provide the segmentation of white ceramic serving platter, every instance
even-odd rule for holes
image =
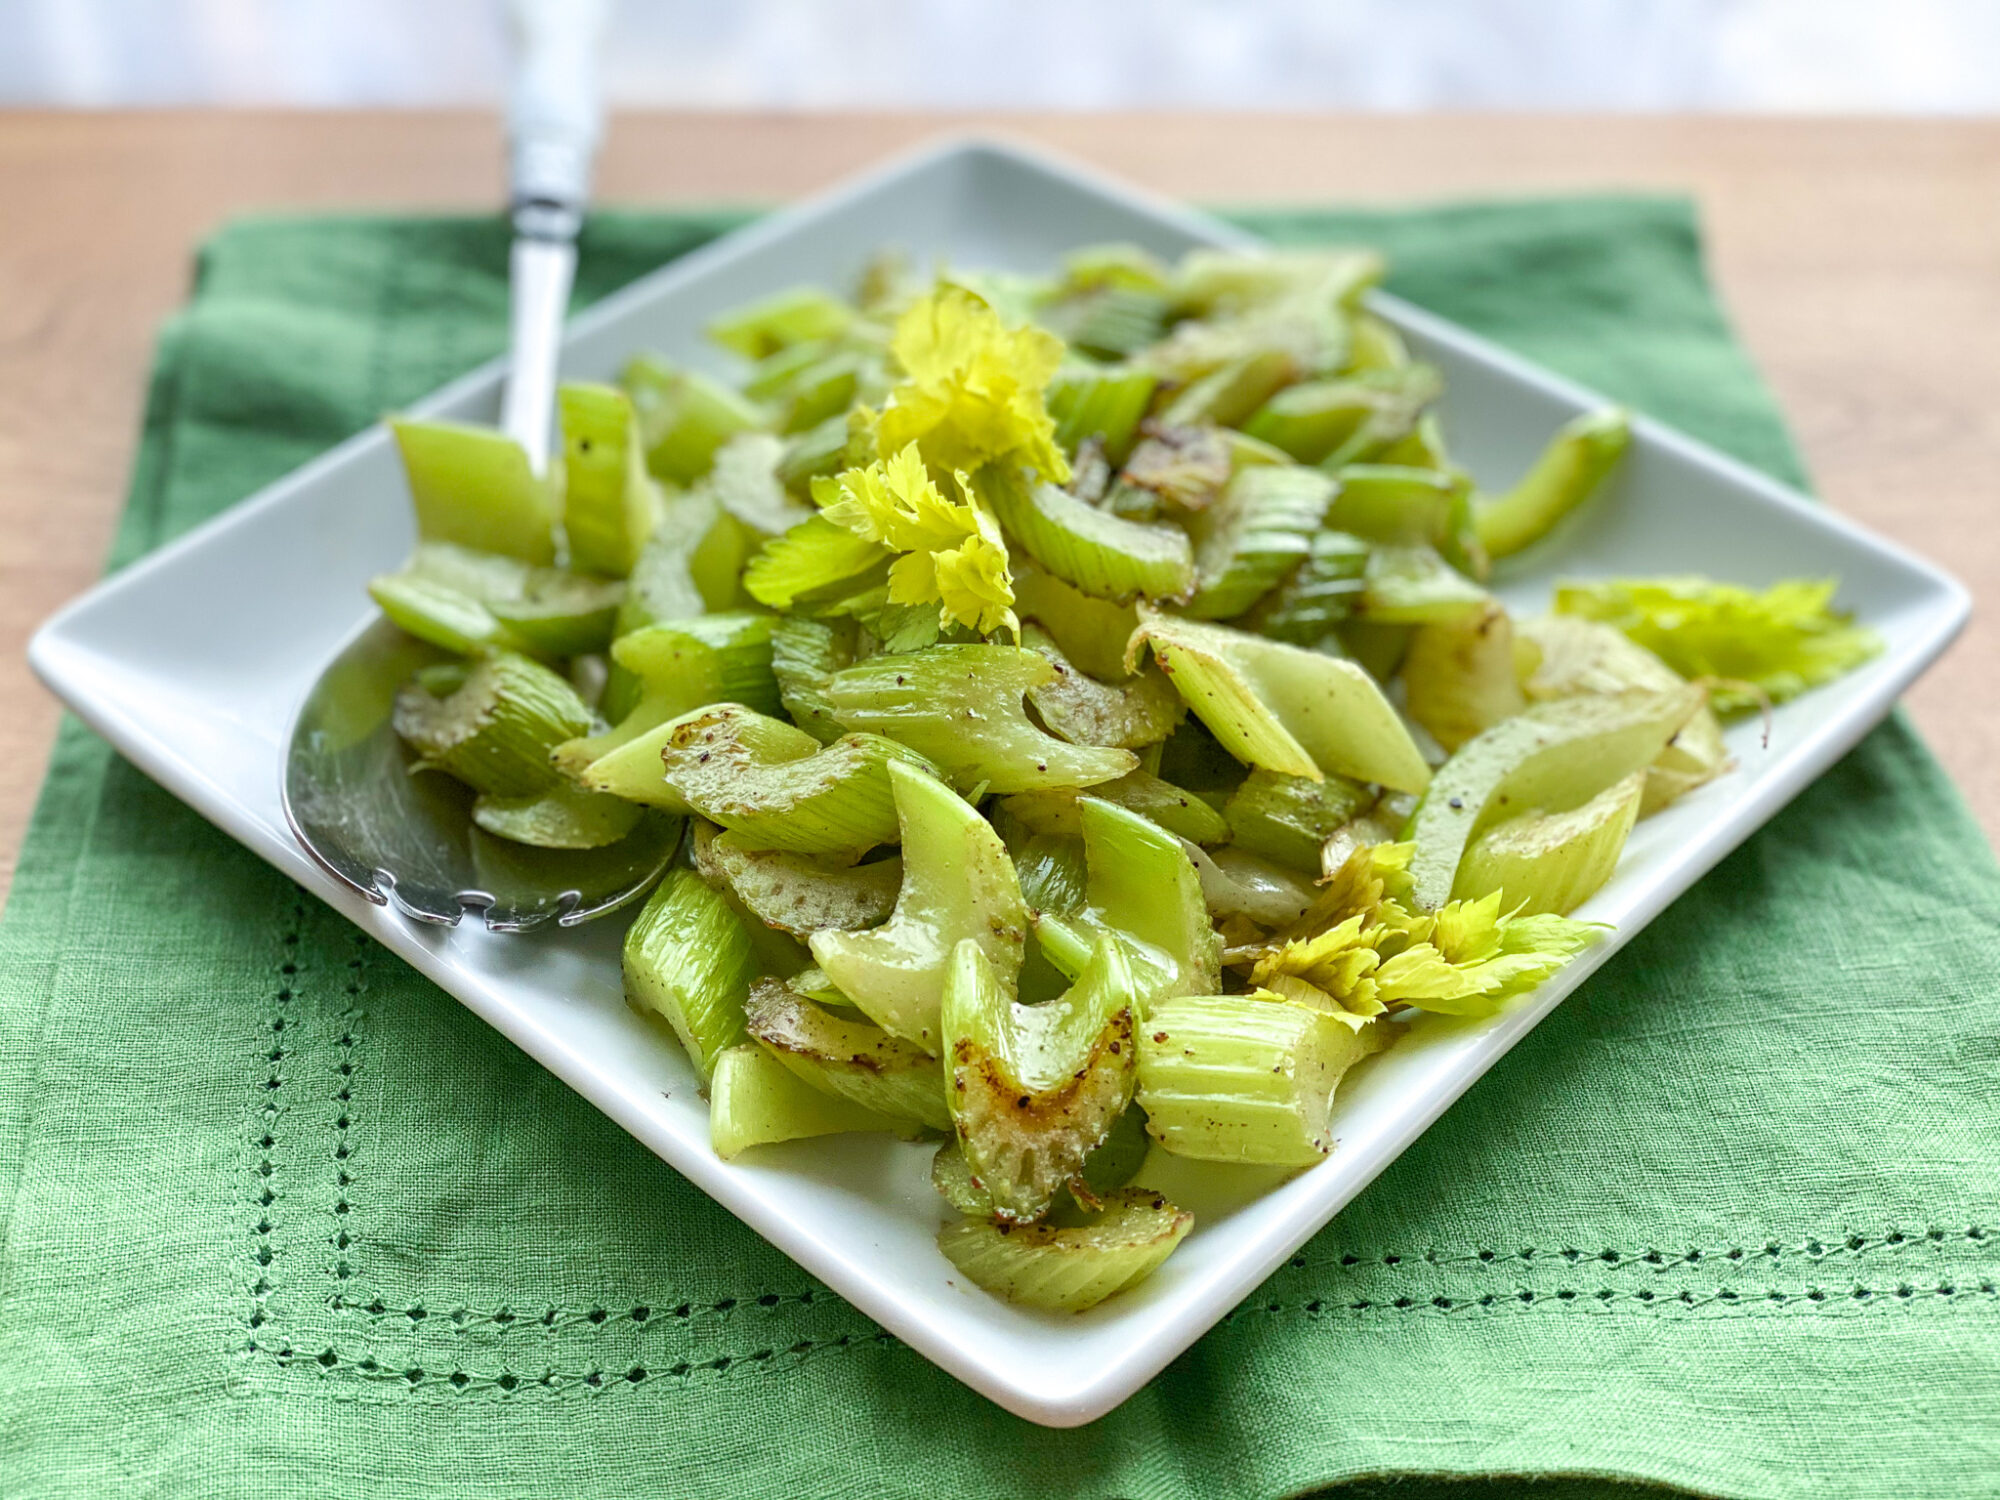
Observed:
[[[1195,1233],[1145,1286],[1078,1318],[1013,1309],[961,1283],[933,1244],[944,1211],[926,1182],[930,1148],[859,1136],[767,1148],[727,1165],[710,1152],[705,1106],[671,1038],[622,1004],[617,956],[622,920],[522,937],[415,925],[341,887],[300,851],[287,828],[278,795],[287,724],[323,663],[369,612],[364,583],[403,559],[414,538],[399,463],[383,430],[364,433],[93,589],[42,627],[29,654],[49,688],[141,769],[462,1000],[736,1214],[894,1334],[1003,1407],[1048,1426],[1080,1425],[1121,1403],[1290,1256],[1597,966],[1860,738],[1960,629],[1970,610],[1965,590],[1941,572],[1742,465],[1644,420],[1611,489],[1501,588],[1510,605],[1541,608],[1553,577],[1696,571],[1755,586],[1783,576],[1838,576],[1842,602],[1881,634],[1887,649],[1865,668],[1777,710],[1767,748],[1754,721],[1729,736],[1740,768],[1637,828],[1617,877],[1578,914],[1614,931],[1519,1008],[1483,1023],[1426,1026],[1356,1073],[1338,1102],[1338,1148],[1324,1164],[1284,1181],[1194,1167],[1155,1154],[1144,1179],[1197,1211]],[[714,311],[801,281],[847,287],[875,249],[887,243],[958,266],[1041,271],[1078,244],[1125,239],[1171,257],[1195,245],[1253,246],[1242,231],[1008,145],[956,141],[893,163],[820,198],[763,220],[649,276],[575,320],[565,341],[564,375],[605,380],[638,348],[723,368],[698,332]],[[1375,303],[1446,376],[1445,418],[1455,454],[1490,486],[1515,477],[1560,423],[1598,398],[1386,295]],[[494,421],[503,374],[496,361],[417,406],[421,413]]]

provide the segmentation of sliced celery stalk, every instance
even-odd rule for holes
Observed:
[[[530,643],[502,624],[482,602],[458,589],[406,572],[376,576],[368,585],[369,594],[388,619],[411,636],[465,656],[496,650],[524,652],[532,649]]]
[[[1094,798],[1083,798],[1080,804],[1088,903],[1082,911],[1066,918],[1045,909],[1037,930],[1045,953],[1074,978],[1095,937],[1108,934],[1121,939],[1143,999],[1210,990],[1219,982],[1220,945],[1208,917],[1199,878],[1178,837],[1131,810]]]
[[[811,937],[812,956],[834,984],[883,1029],[934,1052],[940,1051],[939,1011],[952,952],[963,939],[975,941],[1004,984],[1011,986],[1021,967],[1028,915],[1007,849],[989,823],[951,789],[905,764],[889,767],[902,846],[904,876],[894,914],[886,925],[864,933],[822,931]]]
[[[843,416],[857,399],[861,399],[869,360],[856,350],[843,350],[828,355],[798,371],[788,384],[786,405],[778,429],[788,435],[806,433],[832,417]]]
[[[1126,646],[1139,620],[1134,607],[1087,595],[1048,573],[1032,567],[1017,571],[1014,581],[1016,610],[1025,628],[1031,624],[1043,630],[1067,659],[1103,683],[1120,683],[1130,675],[1125,665]]]
[[[1168,426],[1210,423],[1220,426],[1239,426],[1283,387],[1300,378],[1301,364],[1288,349],[1266,349],[1244,355],[1203,375],[1170,398],[1159,419]]]
[[[746,1007],[747,1030],[787,1068],[810,1087],[842,1098],[905,1126],[943,1132],[951,1128],[943,1070],[937,1058],[916,1044],[896,1037],[851,1012],[831,1012],[779,982],[764,979],[752,987]]]
[[[1055,669],[1037,652],[1003,645],[946,645],[908,654],[876,656],[830,678],[823,692],[839,722],[852,730],[885,735],[942,767],[956,787],[968,790],[982,785],[1001,794],[1040,788],[1087,786],[1122,775],[1136,767],[1136,757],[1121,749],[1065,744],[1036,727],[1026,716],[1024,694],[1055,681]]]
[[[1079,831],[1078,837],[1032,834],[1018,843],[1013,855],[1020,892],[1030,908],[1066,916],[1082,913],[1087,903],[1087,865]]]
[[[1649,768],[1639,816],[1648,817],[1688,792],[1722,774],[1732,764],[1715,712],[1705,704],[1669,741]]]
[[[1356,603],[1356,615],[1374,624],[1416,625],[1462,621],[1481,612],[1490,599],[1486,591],[1451,567],[1430,544],[1379,545],[1368,555],[1362,592]]]
[[[849,426],[846,414],[829,418],[809,430],[787,437],[774,471],[776,477],[789,493],[800,498],[809,495],[812,478],[832,476],[849,465]]]
[[[1251,852],[1230,846],[1208,851],[1193,846],[1186,851],[1198,875],[1205,904],[1211,916],[1220,921],[1239,915],[1265,928],[1283,928],[1295,923],[1312,907],[1313,889],[1300,874]]]
[[[1512,555],[1539,540],[1594,493],[1630,444],[1630,418],[1622,409],[1612,408],[1580,415],[1562,428],[1520,482],[1507,494],[1481,503],[1475,510],[1475,527],[1486,552],[1495,559]]]
[[[638,805],[599,793],[587,792],[567,782],[558,782],[542,791],[512,798],[483,794],[474,803],[471,815],[475,824],[496,836],[540,848],[565,849],[594,849],[614,843],[627,836],[646,812]]]
[[[789,494],[779,472],[786,451],[782,440],[768,433],[748,432],[735,435],[718,449],[704,485],[720,506],[740,522],[764,536],[779,535],[810,517],[811,509]]]
[[[1370,371],[1334,379],[1312,381],[1282,389],[1244,424],[1245,433],[1280,448],[1298,462],[1318,464],[1338,455],[1341,463],[1375,456],[1412,431],[1425,407],[1439,396],[1443,385],[1435,369],[1424,364],[1387,371]]]
[[[1067,368],[1058,374],[1047,392],[1047,406],[1056,423],[1056,440],[1072,455],[1087,438],[1098,437],[1111,464],[1121,465],[1130,453],[1159,381],[1154,374],[1138,368],[1095,369]]]
[[[1022,625],[1021,643],[1046,658],[1057,673],[1053,681],[1028,690],[1027,699],[1048,729],[1074,744],[1136,749],[1164,740],[1186,716],[1186,706],[1163,675],[1150,667],[1130,676],[1119,670],[1117,684],[1100,681],[1072,665],[1048,632],[1031,623]]]
[[[1109,801],[1152,820],[1168,831],[1195,844],[1220,843],[1229,837],[1230,829],[1223,816],[1194,794],[1140,770],[1090,788],[1090,795]],[[1075,837],[1081,834],[1081,796],[1074,790],[1026,792],[1003,798],[999,806],[1031,833]]]
[[[750,913],[766,925],[804,939],[823,929],[854,930],[874,926],[890,918],[903,877],[901,859],[894,857],[859,865],[841,865],[787,852],[747,848],[733,833],[717,833],[705,822],[696,828],[696,859],[705,877],[727,885]]]
[[[416,514],[418,534],[423,540],[449,542],[546,566],[554,561],[555,498],[550,483],[532,473],[525,451],[511,438],[494,429],[453,422],[402,418],[389,422],[400,452]]]
[[[1378,682],[1387,683],[1396,675],[1415,630],[1415,626],[1361,619],[1350,619],[1337,627],[1330,641],[1320,643],[1318,649],[1347,656]]]
[[[1319,872],[1324,841],[1373,803],[1373,796],[1359,782],[1335,775],[1319,781],[1255,769],[1229,799],[1223,811],[1234,845],[1264,856],[1288,868],[1316,876]]]
[[[1414,632],[1402,665],[1408,712],[1449,752],[1501,721],[1519,712],[1527,705],[1517,671],[1514,629],[1509,615],[1499,601],[1488,599],[1481,608],[1450,620],[1424,624]]]
[[[823,621],[785,615],[774,622],[771,635],[772,655],[771,664],[785,710],[799,726],[824,743],[830,743],[844,733],[824,692],[825,686],[834,674],[855,662],[858,630],[851,620]]]
[[[549,761],[552,748],[590,726],[590,714],[566,679],[523,656],[499,652],[476,663],[458,688],[442,699],[432,695],[420,681],[399,691],[394,708],[394,730],[422,756],[422,768],[444,770],[481,792],[504,797],[532,796],[551,788],[558,778]]]
[[[772,352],[758,360],[740,386],[742,393],[751,400],[763,404],[783,404],[793,385],[802,375],[837,349],[837,341],[832,339],[810,339]]]
[[[1361,1033],[1374,1025],[1269,997],[1193,996],[1156,1003],[1140,1029],[1138,1101],[1146,1113],[1149,1133],[1169,1152],[1198,1159],[1294,1167],[1314,1165],[1334,1149],[1328,1114],[1337,1084],[1350,1067],[1370,1050]]]
[[[627,365],[621,382],[629,392],[638,414],[649,471],[665,481],[686,485],[708,472],[717,449],[734,434],[765,426],[766,415],[734,389],[698,371],[677,370],[654,358],[640,355]]]
[[[1172,1253],[1193,1225],[1193,1215],[1142,1189],[1124,1189],[1106,1198],[1103,1213],[1082,1226],[1012,1225],[970,1219],[948,1224],[939,1232],[939,1249],[959,1272],[984,1290],[1017,1304],[1053,1311],[1080,1313],[1142,1282]]]
[[[988,1195],[997,1217],[1027,1222],[1041,1217],[1124,1112],[1132,1099],[1136,995],[1131,970],[1117,944],[1100,939],[1074,985],[1059,998],[1035,1005],[1019,1005],[974,940],[957,945],[947,976],[940,1012],[950,1117],[968,1164]]]
[[[1306,295],[1327,305],[1355,309],[1363,292],[1381,280],[1387,266],[1378,251],[1340,246],[1326,249],[1249,252],[1202,248],[1188,252],[1181,261],[1174,280],[1175,301],[1182,310],[1202,316],[1227,315],[1270,304],[1287,304],[1295,296]]]
[[[1226,620],[1242,613],[1308,558],[1338,486],[1331,477],[1307,467],[1258,465],[1237,470],[1211,507],[1196,514],[1188,524],[1196,554],[1197,590],[1184,608],[1191,617]]]
[[[1568,914],[1599,890],[1613,872],[1644,799],[1647,775],[1639,770],[1575,809],[1558,813],[1530,812],[1490,826],[1471,840],[1459,868],[1451,891],[1453,901],[1474,900],[1497,891],[1510,915]]]
[[[1429,770],[1402,721],[1372,678],[1355,664],[1222,627],[1143,612],[1141,631],[1176,687],[1225,748],[1250,765],[1315,780],[1334,772],[1401,790],[1421,790],[1429,781]]]
[[[899,1124],[850,1101],[811,1087],[762,1047],[748,1043],[732,1047],[717,1057],[709,1087],[711,1143],[718,1156],[728,1160],[755,1146],[843,1133],[894,1132]]]
[[[603,649],[609,641],[625,587],[616,581],[523,562],[445,542],[421,541],[401,571],[371,580],[370,591],[393,621],[412,634],[466,655],[489,649],[515,649],[553,658]]]
[[[1037,319],[1061,337],[1072,348],[1102,359],[1119,359],[1133,354],[1160,339],[1171,311],[1168,299],[1157,290],[1108,284],[1078,290],[1042,307]]]
[[[647,471],[632,400],[622,389],[608,385],[565,383],[558,390],[558,410],[564,445],[565,496],[563,517],[572,566],[616,577],[629,575],[660,516],[663,499]]]
[[[782,535],[767,541],[743,574],[743,585],[754,599],[774,609],[808,608],[851,595],[885,580],[893,554],[887,547],[859,536],[815,514]]]
[[[1400,333],[1391,325],[1373,313],[1362,311],[1356,315],[1352,331],[1351,364],[1357,370],[1397,369],[1409,366],[1412,358]]]
[[[1046,570],[1087,595],[1122,602],[1135,598],[1172,599],[1183,597],[1194,583],[1193,554],[1186,533],[1171,525],[1130,522],[1089,505],[1052,484],[1030,484],[1005,465],[987,465],[974,480],[977,495],[1023,549]]]
[[[1155,422],[1146,425],[1144,438],[1133,451],[1119,476],[1120,486],[1139,489],[1181,511],[1199,511],[1212,503],[1231,477],[1234,466],[1230,434],[1212,426],[1170,426]]]
[[[798,285],[733,309],[710,323],[706,331],[710,340],[747,358],[759,360],[802,342],[834,338],[846,331],[856,318],[853,306],[819,287]]]
[[[1467,843],[1488,825],[1530,809],[1565,811],[1578,806],[1652,761],[1675,732],[1703,705],[1703,690],[1691,685],[1661,693],[1636,692],[1577,697],[1534,705],[1470,741],[1439,769],[1412,818],[1407,836],[1417,845],[1409,866],[1415,904],[1423,911],[1434,911],[1448,902]]]
[[[1463,482],[1451,473],[1394,465],[1346,464],[1335,470],[1341,485],[1325,519],[1328,527],[1354,534],[1372,542],[1393,545],[1435,544],[1448,533],[1453,509]]]
[[[636,1009],[657,1013],[670,1023],[705,1086],[720,1054],[747,1040],[743,1004],[757,970],[750,934],[720,894],[709,887],[693,868],[679,867],[667,872],[626,934],[622,961],[626,1000]]]

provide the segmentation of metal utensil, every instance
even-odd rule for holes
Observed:
[[[642,894],[672,856],[677,822],[651,813],[625,839],[601,849],[578,851],[532,849],[493,837],[470,822],[470,791],[444,775],[411,775],[413,756],[390,725],[394,696],[415,670],[446,657],[378,618],[359,631],[324,671],[294,720],[284,770],[283,801],[294,836],[320,865],[362,895],[420,921],[454,926],[467,911],[478,911],[492,931],[520,932],[550,921],[569,926],[609,912]],[[560,335],[575,269],[576,246],[599,124],[595,57],[608,7],[602,0],[509,0],[517,57],[509,110],[514,235],[510,259],[511,363],[503,404],[502,428],[522,445],[538,474],[548,468]]]

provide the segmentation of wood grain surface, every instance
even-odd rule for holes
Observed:
[[[792,116],[650,113],[617,118],[600,167],[600,197],[628,205],[771,201],[794,197],[941,130],[988,130],[1041,142],[1169,194],[1225,204],[1402,200],[1627,187],[1692,193],[1706,218],[1713,271],[1738,328],[1779,393],[1824,494],[1834,506],[1950,567],[1985,601],[2000,589],[2000,122],[1606,117],[1092,115],[1055,117]],[[170,113],[0,115],[0,462],[0,890],[11,873],[57,719],[56,704],[29,676],[22,653],[33,626],[97,576],[127,479],[156,325],[186,294],[192,248],[227,216],[249,210],[484,206],[502,199],[502,154],[497,122],[481,114]],[[2000,833],[2000,710],[1993,661],[2000,632],[1983,616],[1910,696],[1910,707],[1992,838]]]

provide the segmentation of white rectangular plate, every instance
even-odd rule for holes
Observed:
[[[279,804],[287,723],[322,665],[369,611],[363,585],[404,558],[413,539],[401,469],[384,431],[369,430],[95,588],[45,625],[31,644],[32,665],[55,693],[141,769],[462,1000],[709,1193],[886,1328],[1001,1406],[1044,1425],[1080,1425],[1122,1402],[1283,1262],[1598,965],[1859,739],[1962,627],[1969,598],[1949,577],[1765,477],[1678,434],[1642,420],[1615,484],[1533,569],[1501,590],[1512,605],[1542,608],[1553,576],[1703,572],[1754,586],[1785,576],[1838,576],[1842,600],[1887,643],[1873,663],[1778,710],[1767,749],[1754,722],[1730,734],[1739,768],[1637,828],[1617,877],[1579,914],[1614,931],[1518,1008],[1485,1022],[1424,1030],[1364,1067],[1338,1104],[1338,1149],[1326,1163],[1281,1183],[1155,1158],[1147,1179],[1197,1211],[1197,1230],[1149,1284],[1082,1317],[1053,1317],[1010,1307],[960,1283],[933,1243],[944,1210],[927,1183],[929,1148],[858,1136],[769,1148],[729,1165],[710,1152],[705,1106],[676,1047],[622,1004],[616,942],[622,921],[527,938],[416,926],[340,887],[294,844]],[[719,365],[698,332],[716,310],[801,281],[843,288],[885,242],[961,266],[1043,271],[1078,244],[1125,239],[1172,257],[1195,245],[1254,245],[1241,231],[1010,147],[969,141],[935,148],[733,234],[649,276],[576,319],[565,340],[564,375],[607,380],[636,349]],[[1453,451],[1487,484],[1509,482],[1562,421],[1601,400],[1394,298],[1376,303],[1445,374]],[[497,361],[437,393],[417,411],[491,422],[503,373]]]

